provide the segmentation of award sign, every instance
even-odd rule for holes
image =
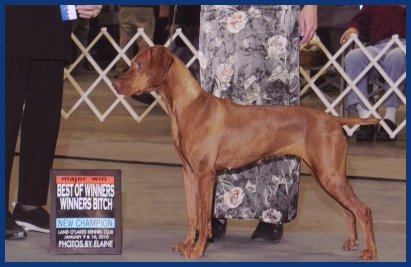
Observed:
[[[120,254],[122,246],[121,199],[121,172],[118,170],[50,170],[50,253],[55,254]]]

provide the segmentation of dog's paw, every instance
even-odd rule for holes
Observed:
[[[193,245],[185,241],[185,242],[178,243],[178,244],[173,247],[173,250],[177,252],[183,253],[188,248],[193,246]]]
[[[198,258],[203,256],[203,253],[204,249],[203,249],[198,246],[197,246],[193,248],[189,256],[187,257],[192,258]]]
[[[193,247],[186,247],[182,252],[181,250],[181,254],[186,258],[191,258],[192,250],[193,252]]]
[[[187,247],[181,251],[181,254],[186,258],[198,258],[203,256],[204,249],[198,246],[189,246],[191,247]]]
[[[362,251],[360,255],[360,258],[365,261],[369,261],[376,260],[377,258],[376,252],[377,251],[373,250],[366,249]]]
[[[348,250],[346,251],[352,250],[356,250],[358,248],[358,244],[359,244],[358,240],[353,240],[349,239],[345,241],[343,245],[343,249]]]

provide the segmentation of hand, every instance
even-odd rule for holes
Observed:
[[[76,8],[80,18],[84,18],[88,19],[96,17],[100,12],[102,8],[102,5],[77,5]]]
[[[350,27],[352,28],[350,28],[345,31],[340,39],[340,44],[342,44],[346,42],[351,36],[353,34],[357,34],[358,36],[359,32],[356,28]]]
[[[300,35],[302,38],[299,45],[303,45],[310,41],[313,37],[317,28],[318,24],[317,23],[317,6],[315,5],[305,5],[302,9],[299,16],[299,27]]]

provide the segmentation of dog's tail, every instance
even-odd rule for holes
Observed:
[[[375,124],[379,123],[380,119],[374,118],[358,118],[340,117],[336,117],[337,121],[342,125],[346,125],[350,126],[357,125],[368,125]]]

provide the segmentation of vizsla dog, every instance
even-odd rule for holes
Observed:
[[[335,117],[318,110],[297,106],[242,106],[225,99],[215,97],[203,90],[180,60],[162,46],[154,46],[143,51],[133,59],[130,70],[112,84],[119,94],[132,95],[153,91],[158,92],[164,101],[171,124],[173,141],[182,163],[188,213],[188,230],[186,239],[173,248],[187,257],[195,258],[203,255],[208,238],[212,236],[211,227],[213,188],[217,173],[224,169],[232,169],[256,162],[264,158],[282,155],[294,155],[305,161],[324,190],[340,204],[343,209],[349,232],[348,238],[342,246],[347,250],[355,250],[358,245],[356,221],[360,222],[364,235],[365,247],[360,256],[363,260],[375,260],[377,255],[374,238],[371,211],[354,193],[346,178],[346,162],[347,142],[342,130],[342,125],[369,124],[379,123],[377,119],[364,119]]]

